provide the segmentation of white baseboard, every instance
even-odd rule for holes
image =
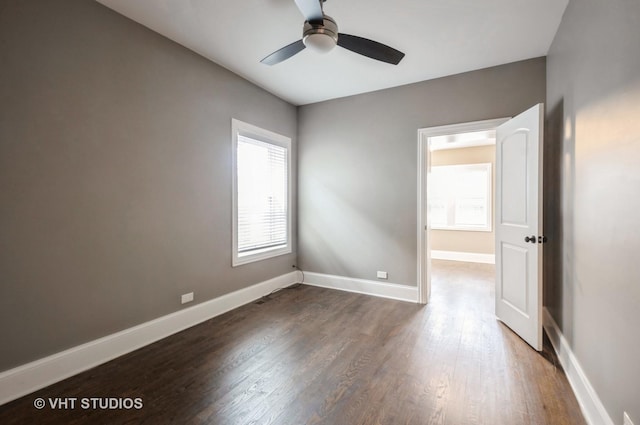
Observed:
[[[495,254],[486,254],[465,252],[449,251],[435,250],[431,250],[431,259],[444,260],[479,263],[495,264]]]
[[[547,309],[543,309],[543,318],[544,328],[549,338],[563,368],[586,420],[589,425],[614,425],[614,421],[611,419],[572,351],[571,346],[565,338],[557,324]]]
[[[277,277],[170,314],[52,355],[0,373],[0,405],[18,398],[77,374],[147,345],[255,300],[278,288],[285,287],[300,281],[299,272],[291,272]]]
[[[352,278],[304,271],[304,284],[320,287],[334,289],[392,299],[413,302],[417,302],[418,288],[414,286],[386,283],[362,279]]]

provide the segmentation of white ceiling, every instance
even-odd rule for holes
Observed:
[[[275,50],[301,38],[303,19],[293,0],[96,0],[101,3],[217,63],[287,101],[299,105],[392,87],[546,55],[569,0],[328,0],[324,5],[324,12],[336,20],[340,31],[375,40],[404,52],[406,56],[398,67],[366,58],[339,47],[324,55],[306,49],[291,59],[271,67],[258,62]]]

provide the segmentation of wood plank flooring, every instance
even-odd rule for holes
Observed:
[[[289,425],[312,424],[351,425],[438,424],[461,425],[471,424],[540,425],[586,424],[564,374],[547,344],[540,355],[495,319],[493,311],[493,266],[434,261],[432,300],[425,306],[306,286],[277,292],[262,304],[252,303],[76,376],[0,407],[0,424],[187,424],[268,424]],[[55,410],[48,407],[38,411],[32,404],[37,397],[119,397],[142,398],[143,407],[138,410],[82,409],[77,401],[75,409]]]

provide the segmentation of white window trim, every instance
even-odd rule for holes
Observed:
[[[292,252],[292,170],[291,138],[272,132],[236,119],[232,119],[232,236],[232,267],[238,266],[290,253]],[[287,244],[256,250],[253,252],[245,254],[239,254],[238,249],[238,201],[237,192],[238,188],[237,169],[237,159],[238,135],[240,135],[258,140],[267,143],[287,148]]]
[[[492,232],[493,203],[492,198],[493,185],[492,174],[492,163],[474,163],[471,164],[441,165],[437,167],[444,167],[474,169],[481,169],[487,172],[487,185],[488,189],[487,196],[487,226],[458,225],[444,226],[440,226],[431,222],[431,229],[436,230],[466,231],[487,232]],[[432,166],[434,169],[436,166]]]

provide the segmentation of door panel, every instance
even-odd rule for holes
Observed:
[[[503,180],[502,191],[504,200],[510,200],[501,204],[503,222],[518,225],[527,225],[528,220],[527,213],[527,197],[528,193],[527,182],[527,156],[528,132],[522,131],[518,131],[510,136],[508,143],[504,143],[500,144],[502,160],[501,166],[502,175],[509,176],[508,180]]]
[[[539,104],[503,124],[497,129],[496,154],[496,316],[536,350],[542,350],[542,244],[538,242],[542,226],[542,159],[543,105]]]
[[[513,308],[517,309],[522,316],[529,317],[529,312],[527,294],[530,284],[527,278],[528,262],[528,250],[506,243],[502,243],[502,249],[501,276],[503,277],[502,282],[502,301],[510,304]],[[524,273],[525,280],[523,285],[510,285],[509,283],[519,280]]]

